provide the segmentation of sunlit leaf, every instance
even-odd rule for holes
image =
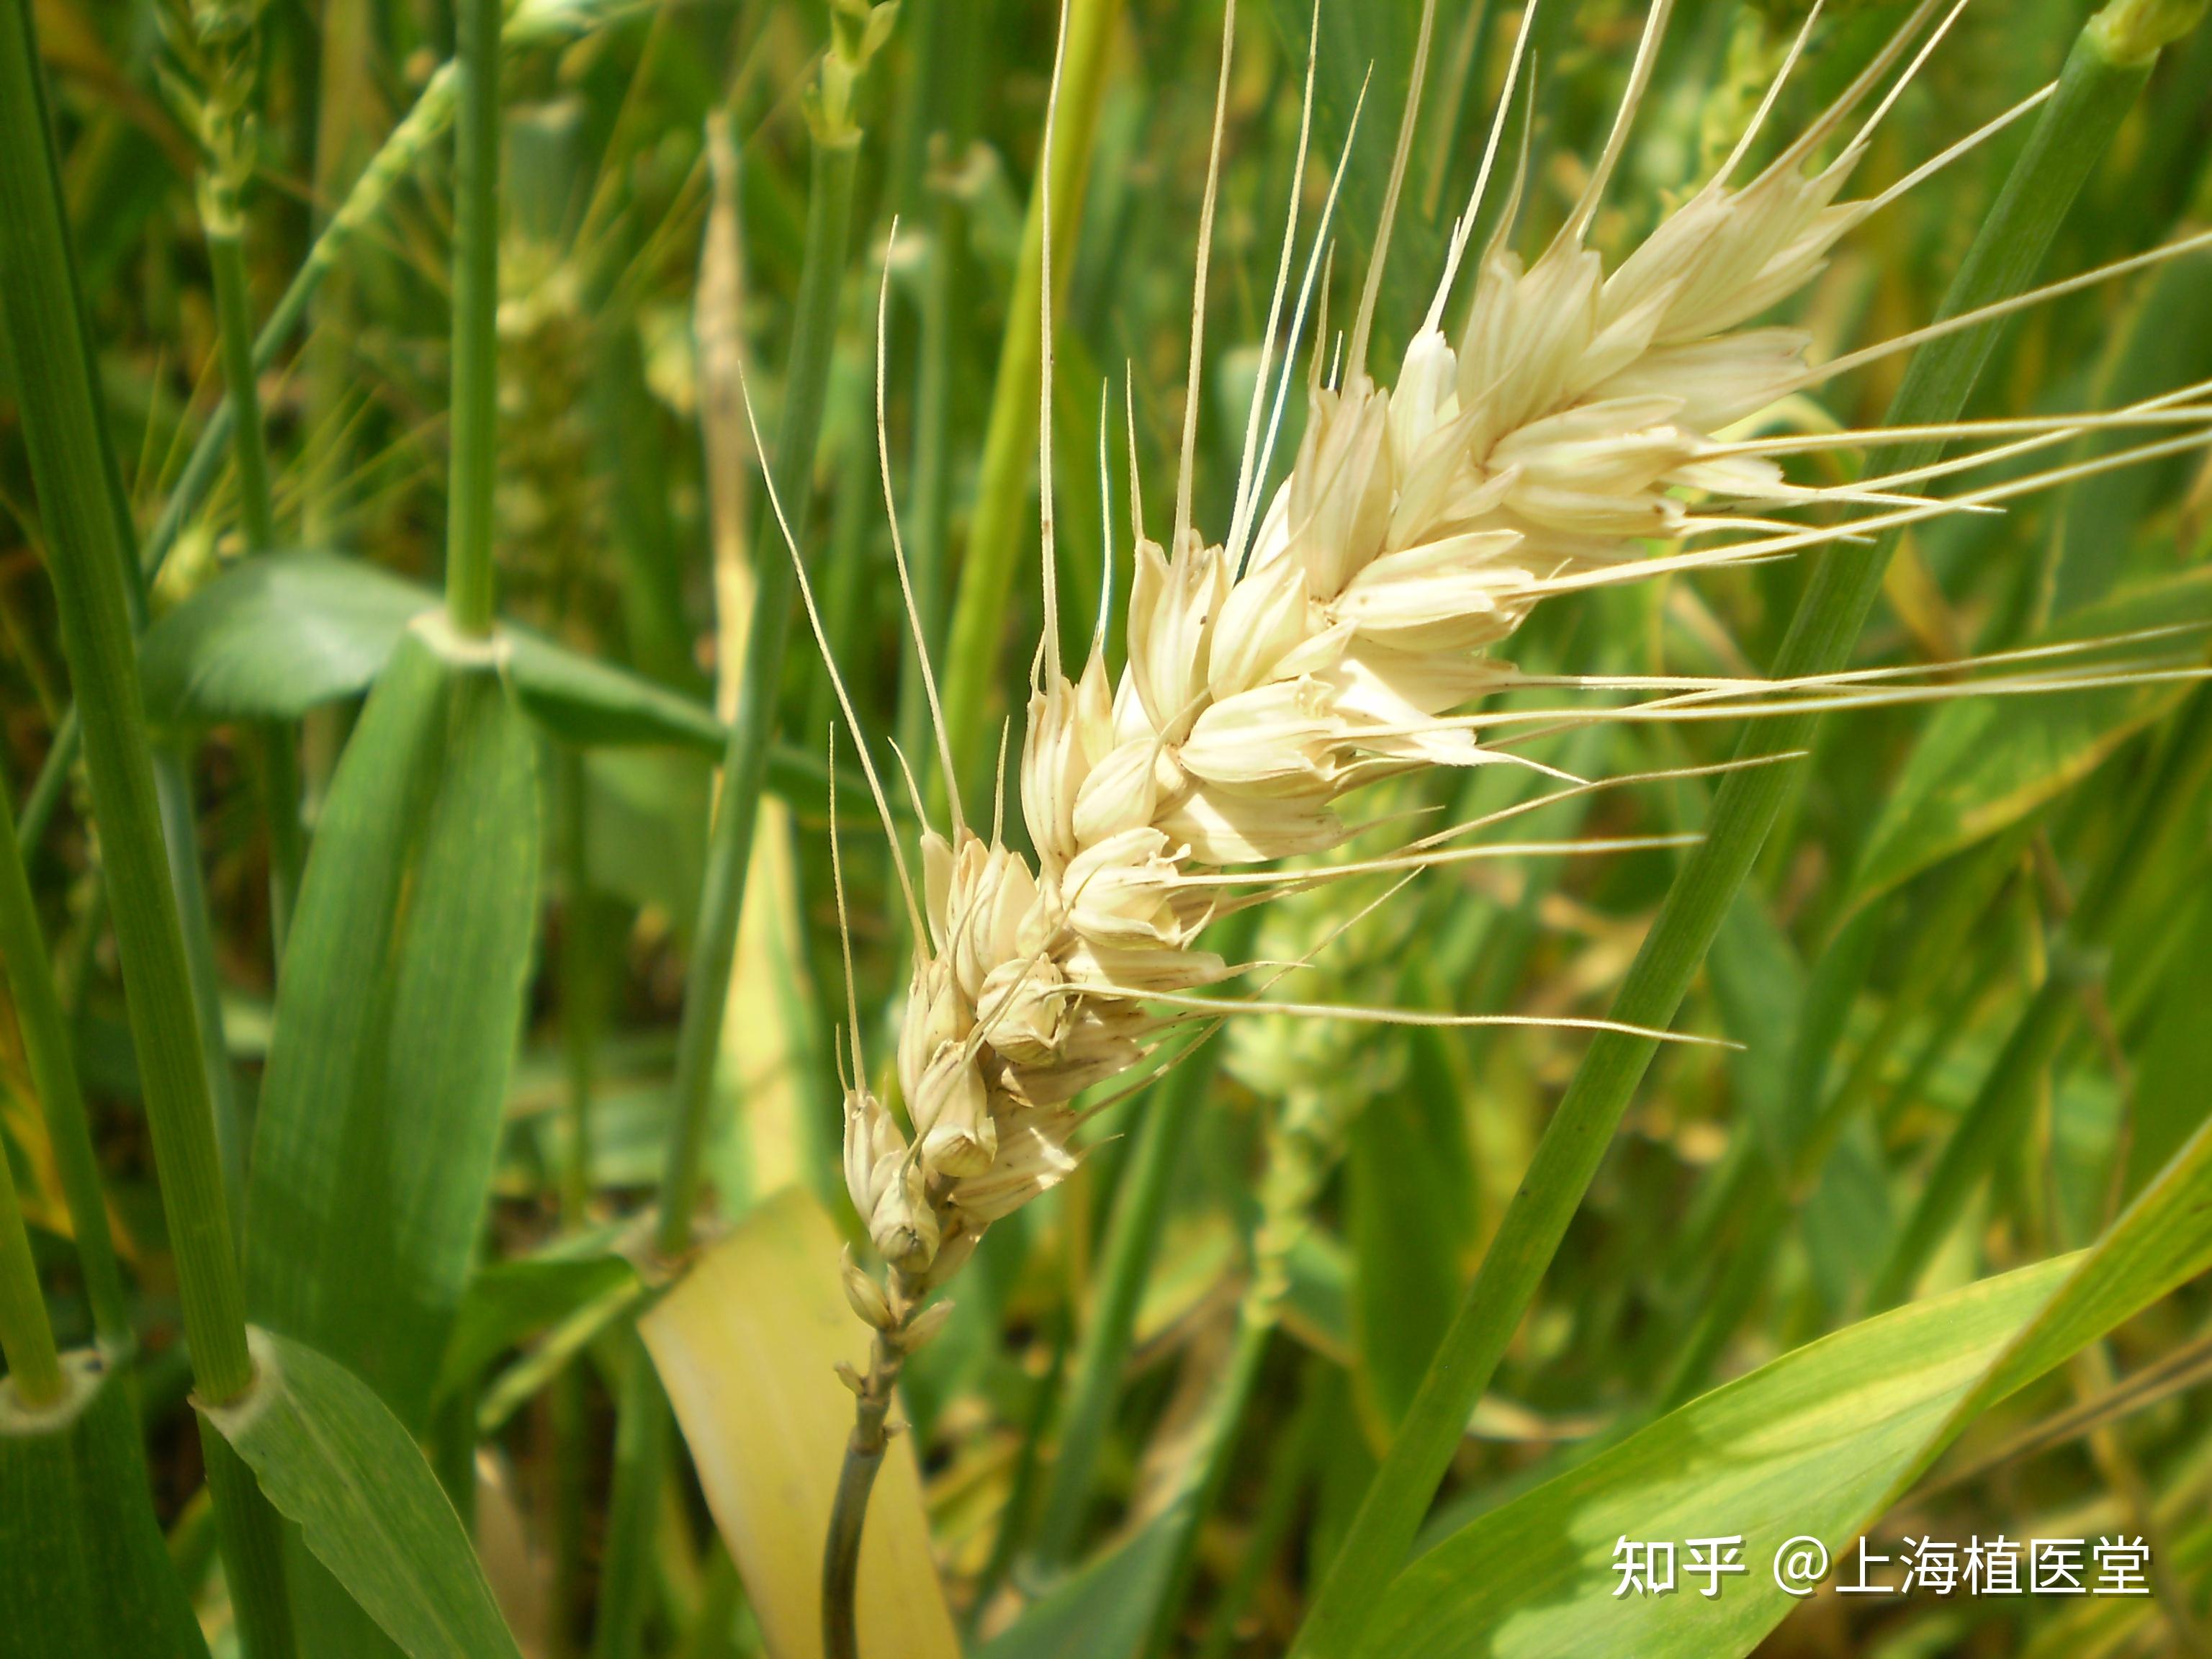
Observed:
[[[1796,1604],[1773,1578],[1774,1554],[1791,1538],[1812,1537],[1834,1558],[1880,1517],[1975,1416],[2212,1263],[2212,1131],[2201,1131],[2096,1246],[1885,1315],[1803,1347],[1674,1412],[1592,1462],[1469,1523],[1408,1566],[1388,1589],[1363,1638],[1363,1653],[1514,1659],[1632,1650],[1641,1659],[1728,1659],[1749,1652]],[[1613,1552],[1620,1539],[1686,1542],[1695,1537],[1741,1537],[1747,1573],[1726,1582],[1719,1595],[1618,1596]]]
[[[275,1507],[299,1528],[308,1550],[409,1659],[520,1659],[461,1523],[411,1436],[367,1385],[341,1365],[301,1344],[257,1330],[253,1340],[258,1375],[250,1394],[231,1406],[200,1408],[250,1467]]]

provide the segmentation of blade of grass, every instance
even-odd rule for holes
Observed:
[[[51,535],[51,577],[72,679],[79,696],[85,750],[128,1006],[195,1374],[206,1399],[236,1400],[253,1381],[202,1038],[168,863],[136,665],[127,572],[136,568],[113,506],[106,438],[95,401],[28,6],[16,0],[0,23],[0,216],[10,227],[0,262],[0,297],[13,351],[34,481]],[[250,1659],[283,1659],[293,1650],[275,1516],[219,1441],[210,1446],[209,1474],[227,1564]]]
[[[1976,1418],[2212,1264],[2212,1129],[2202,1130],[2096,1244],[1861,1323],[1800,1349],[1681,1409],[1587,1463],[1463,1528],[1422,1557],[1390,1587],[1372,1650],[1408,1655],[1463,1652],[1465,1632],[1485,1631],[1500,1659],[1632,1650],[1657,1658],[1747,1653],[1795,1607],[1794,1597],[1768,1583],[1756,1551],[1787,1533],[1817,1537],[1836,1549],[1872,1528]],[[1607,1540],[1647,1529],[1678,1538],[1719,1529],[1709,1519],[1743,1535],[1751,1572],[1723,1597],[1622,1600],[1605,1565]]]
[[[1547,1130],[1455,1321],[1309,1610],[1293,1652],[1300,1659],[1349,1655],[1387,1583],[1397,1573],[1479,1399],[1522,1319],[1657,1045],[1652,1040],[1601,1032],[1593,1041]],[[2158,50],[2125,32],[2140,8],[2118,0],[2082,30],[2050,100],[1947,294],[1939,314],[1948,317],[2025,289],[2043,261],[2060,222],[2148,78]],[[1613,1019],[1656,1027],[1670,1021],[1784,801],[1794,768],[1754,765],[1728,775],[1717,793],[1703,841],[1691,851],[1613,1005]],[[1865,549],[1837,547],[1821,556],[1771,672],[1784,677],[1833,672],[1844,666],[1877,596],[1896,535]],[[1944,337],[1916,354],[1887,416],[1892,425],[1945,421],[1959,415],[1996,342],[1999,329],[1985,325]],[[1817,720],[1803,715],[1759,723],[1739,751],[1746,758],[1802,749]],[[1934,459],[1936,447],[1898,456],[1900,469]]]
[[[250,1399],[217,1407],[196,1401],[203,1417],[244,1458],[320,1562],[409,1659],[519,1659],[520,1653],[463,1528],[417,1445],[369,1388],[342,1366],[306,1346],[256,1329],[253,1341],[261,1379]]]
[[[1028,519],[1042,348],[1041,325],[1045,171],[1032,186],[995,379],[974,510],[957,587],[945,667],[943,713],[957,766],[966,770],[993,748],[1002,637]],[[1124,0],[1070,0],[1060,93],[1048,167],[1055,316],[1073,269],[1106,71]],[[933,799],[942,807],[946,779],[933,785]]]
[[[535,735],[493,667],[451,662],[411,630],[375,687],[337,771],[307,872],[292,951],[281,981],[250,1176],[247,1281],[256,1321],[312,1345],[371,1384],[410,1431],[423,1430],[439,1367],[476,1254],[492,1176],[535,927],[539,813]]]
[[[220,357],[229,403],[234,410],[233,445],[245,539],[249,554],[264,554],[274,545],[276,534],[263,420],[254,364],[254,347],[237,183],[222,177],[221,163],[203,185],[202,215],[216,304]],[[295,733],[283,722],[271,722],[259,732],[264,809],[270,849],[270,929],[273,954],[281,961],[303,861]]]

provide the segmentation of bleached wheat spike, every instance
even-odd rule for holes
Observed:
[[[2094,427],[2179,425],[2182,434],[1944,499],[1893,491],[1957,469],[1951,463],[1845,486],[1792,482],[1784,458],[1891,442],[1881,430],[1768,440],[1729,434],[1787,396],[1892,351],[2191,249],[2200,237],[1809,368],[1805,333],[1753,320],[1807,284],[1841,237],[1898,193],[1844,198],[1872,131],[1959,13],[1927,0],[1854,84],[1747,184],[1729,183],[1777,102],[1771,91],[1720,171],[1611,271],[1584,239],[1630,133],[1667,17],[1657,0],[1601,160],[1561,231],[1531,264],[1506,247],[1520,185],[1475,267],[1468,319],[1453,341],[1441,322],[1504,131],[1501,108],[1434,301],[1387,388],[1364,361],[1386,234],[1364,281],[1348,361],[1322,379],[1327,327],[1316,325],[1309,422],[1290,474],[1257,510],[1327,229],[1315,232],[1277,385],[1259,374],[1229,534],[1211,544],[1190,525],[1190,386],[1172,533],[1165,547],[1145,535],[1132,434],[1131,501],[1136,535],[1123,675],[1110,680],[1098,629],[1079,676],[1060,672],[1051,549],[1051,456],[1043,456],[1047,611],[1019,761],[1018,796],[1036,862],[961,825],[922,833],[920,933],[896,1063],[910,1130],[856,1078],[847,1115],[850,1196],[892,1270],[891,1304],[907,1310],[954,1273],[987,1228],[1076,1169],[1077,1096],[1139,1070],[1170,1031],[1255,1007],[1209,989],[1240,969],[1196,943],[1206,921],[1226,910],[1334,877],[1265,866],[1338,846],[1353,832],[1339,804],[1363,783],[1426,767],[1527,763],[1486,733],[1576,719],[1700,720],[1972,695],[2019,694],[2201,672],[2051,669],[1948,684],[1906,684],[1887,671],[1787,683],[1521,677],[1487,653],[1549,595],[1685,570],[1744,563],[2000,502],[2074,477],[2204,444],[2208,416],[2194,387],[2114,414],[1930,428],[1925,435],[2054,444]],[[1516,685],[1658,693],[1634,707],[1453,715],[1482,693]],[[1441,847],[1481,824],[1429,836],[1395,858],[1343,865],[1348,873],[1405,872],[1483,854]],[[1266,1012],[1431,1023],[1607,1024],[1268,1003]],[[1218,102],[1199,252],[1191,375],[1199,372],[1206,250],[1222,129]],[[1813,157],[1910,54],[1871,114],[1824,166]],[[1882,509],[1814,526],[1760,515],[1811,506]],[[1656,557],[1644,546],[1724,532],[1743,539]],[[1268,319],[1279,319],[1297,228],[1294,204]],[[1938,157],[1947,162],[2034,105],[2032,100]],[[1529,38],[1524,15],[1503,100],[1511,104]],[[1040,431],[1049,451],[1049,321]],[[1810,21],[1781,71],[1800,62]]]

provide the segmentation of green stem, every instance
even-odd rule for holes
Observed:
[[[1312,1474],[1326,1393],[1317,1384],[1318,1362],[1309,1362],[1299,1401],[1288,1428],[1269,1460],[1266,1480],[1255,1506],[1254,1523],[1235,1572],[1217,1599],[1198,1659],[1226,1659],[1237,1646],[1237,1627],[1296,1518],[1299,1499]]]
[[[264,554],[276,544],[276,531],[264,422],[258,395],[250,295],[234,204],[204,210],[217,313],[219,354],[230,409],[234,461],[238,477],[243,535],[249,553]],[[300,786],[295,732],[289,722],[270,721],[260,732],[264,802],[270,848],[270,928],[275,957],[280,961],[304,860],[299,810]]]
[[[11,1159],[0,1149],[0,1356],[5,1358],[13,1388],[24,1404],[34,1408],[55,1404],[66,1394],[67,1388],[18,1196]]]
[[[459,108],[456,124],[453,304],[450,401],[452,442],[447,525],[446,593],[449,616],[459,632],[473,636],[489,633],[494,616],[493,544],[496,430],[500,127],[501,0],[459,0],[456,58]]]
[[[736,715],[730,730],[678,1040],[672,1126],[661,1183],[658,1246],[665,1255],[678,1256],[689,1248],[711,1095],[712,1078],[733,965],[757,811],[774,732],[794,586],[791,562],[772,508],[764,504],[755,543],[757,584]],[[835,337],[838,293],[846,264],[860,134],[851,130],[816,137],[799,304],[772,477],[795,539],[803,544],[812,472]]]
[[[250,1468],[204,1413],[195,1413],[210,1499],[218,1522],[220,1551],[231,1601],[246,1659],[289,1659],[298,1646],[289,1606],[283,1528],[277,1512],[263,1494]]]
[[[65,709],[53,732],[47,756],[26,796],[18,823],[22,847],[34,850],[40,844],[68,781],[70,769],[79,752],[80,725],[74,704]]]
[[[558,1176],[562,1228],[572,1232],[585,1224],[591,1191],[591,1112],[604,981],[598,969],[598,908],[589,880],[585,768],[581,753],[565,748],[559,752],[558,772],[565,898],[560,956],[563,1055],[566,1065],[565,1139]],[[573,1362],[563,1367],[552,1383],[548,1423],[553,1443],[553,1553],[549,1627],[554,1653],[572,1654],[584,1602],[586,1406],[584,1367]]]
[[[946,555],[951,515],[952,397],[964,281],[968,280],[968,208],[963,197],[946,180],[934,187],[929,266],[926,275],[916,378],[908,553],[921,647],[908,642],[902,653],[896,725],[902,750],[911,757],[930,754],[929,714],[921,670],[924,660],[936,661],[944,631]],[[909,143],[908,163],[918,178],[932,162],[957,166],[973,138],[975,8],[958,0],[933,0],[924,19],[921,70],[916,80],[918,125],[932,129]],[[941,141],[942,154],[931,158],[928,149]]]
[[[247,1147],[224,1030],[213,933],[201,866],[191,788],[184,757],[175,747],[166,745],[154,750],[155,781],[170,880],[174,891],[209,1097],[213,1109],[225,1188],[234,1216],[242,1215]]]
[[[1308,1613],[1293,1653],[1300,1659],[1349,1656],[1382,1589],[1401,1565],[1462,1437],[1466,1423],[1522,1320],[1657,1045],[1654,1040],[1601,1032],[1594,1040],[1543,1136],[1498,1232]],[[2094,21],[2078,40],[2051,99],[1946,295],[1940,314],[1949,317],[2025,289],[2043,261],[2059,223],[2148,76],[2149,59],[2114,62]],[[1672,1018],[1785,799],[1793,769],[1778,762],[1730,773],[1718,791],[1701,842],[1690,852],[1615,1000],[1610,1018],[1626,1024],[1662,1029]],[[1830,672],[1844,667],[1876,599],[1897,535],[1889,532],[1870,548],[1838,546],[1820,556],[1772,671],[1778,678]],[[1888,424],[1948,422],[1960,412],[2002,330],[1993,324],[1944,337],[1919,349],[1890,409]],[[1772,757],[1807,747],[1817,719],[1803,714],[1755,723],[1738,751],[1747,758]],[[1941,446],[1911,446],[1894,464],[1906,470],[1934,459]]]
[[[632,1332],[623,1336],[617,1389],[617,1421],[611,1498],[592,1652],[595,1659],[629,1659],[639,1651],[655,1578],[653,1546],[662,1477],[672,1423],[671,1410],[644,1342]]]
[[[263,419],[258,398],[250,299],[241,240],[235,227],[218,228],[211,217],[205,234],[216,301],[220,362],[232,410],[232,450],[238,477],[242,528],[248,550],[258,552],[269,549],[276,539]]]
[[[956,601],[945,666],[944,714],[957,764],[964,770],[996,742],[991,721],[1006,619],[1027,526],[1042,368],[1041,311],[1043,191],[1038,187],[1049,177],[1055,309],[1071,274],[1112,40],[1125,0],[1070,0],[1060,92],[1048,174],[1041,170],[1030,197],[998,365],[975,507]],[[938,781],[939,800],[949,780]]]
[[[1079,1346],[1049,1484],[1030,1553],[1033,1576],[1049,1576],[1070,1559],[1089,1507],[1096,1469],[1125,1368],[1142,1293],[1159,1242],[1165,1205],[1218,1063],[1218,1050],[1211,1042],[1169,1072],[1149,1092],[1143,1121],[1115,1193],[1097,1299]],[[1249,947],[1258,912],[1246,910],[1223,925],[1218,948],[1227,960],[1239,960]]]
[[[136,661],[128,576],[137,567],[114,506],[108,439],[95,400],[28,5],[16,0],[0,25],[0,221],[8,224],[0,295],[14,354],[33,476],[50,534],[50,577],[80,712],[94,812],[100,826],[117,944],[188,1340],[199,1389],[211,1403],[235,1401],[254,1382],[210,1097],[174,890],[170,879]],[[280,1575],[268,1571],[276,1518],[249,1480],[211,1486],[252,1659],[282,1659],[292,1650]]]
[[[252,1382],[240,1297],[181,933],[166,860],[133,644],[125,560],[102,464],[106,441],[86,364],[59,196],[54,186],[27,7],[15,0],[9,26],[0,32],[0,198],[11,228],[3,296],[27,419],[23,434],[51,534],[51,575],[80,713],[133,1030],[167,1208],[188,1334],[201,1387],[217,1402],[236,1398]]]
[[[4,967],[33,1085],[40,1097],[72,1224],[95,1333],[102,1346],[113,1353],[127,1353],[133,1341],[133,1328],[109,1225],[106,1197],[68,1030],[13,821],[4,799],[0,799],[0,965]]]
[[[824,1547],[823,1573],[823,1645],[825,1659],[861,1659],[858,1638],[858,1574],[861,1539],[871,1493],[888,1447],[886,1420],[902,1357],[878,1334],[868,1381],[876,1386],[858,1401],[855,1424],[841,1463]]]
[[[592,1103],[604,1007],[605,981],[599,970],[600,934],[598,897],[590,879],[586,781],[583,755],[563,748],[557,760],[564,900],[560,958],[562,1030],[565,1077],[565,1142],[558,1181],[562,1224],[572,1231],[585,1224],[592,1184]]]

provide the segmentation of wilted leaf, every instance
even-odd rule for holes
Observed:
[[[839,1281],[840,1241],[828,1217],[807,1193],[790,1188],[755,1209],[735,1231],[708,1249],[640,1326],[701,1477],[715,1522],[739,1567],[773,1659],[817,1659],[820,1653],[820,1561],[834,1491],[853,1416],[852,1399],[833,1373],[836,1363],[865,1364],[867,1334],[847,1306]],[[872,1498],[860,1562],[859,1626],[861,1652],[906,1659],[957,1659],[959,1649],[936,1572],[910,1443],[902,1437],[889,1449]]]

